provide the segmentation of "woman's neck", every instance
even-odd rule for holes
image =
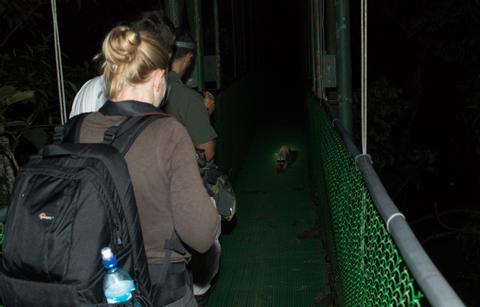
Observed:
[[[117,101],[134,100],[143,102],[153,104],[154,100],[154,96],[151,88],[144,86],[144,84],[139,84],[135,85],[128,85],[123,88],[111,101]]]

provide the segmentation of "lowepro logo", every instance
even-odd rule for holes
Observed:
[[[54,218],[54,216],[48,216],[46,212],[42,212],[38,214],[39,219],[42,220],[53,220]]]

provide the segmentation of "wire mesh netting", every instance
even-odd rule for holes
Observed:
[[[332,266],[335,287],[340,306],[420,306],[422,295],[411,276],[381,218],[375,208],[371,197],[361,174],[355,162],[346,151],[342,141],[331,124],[326,113],[319,103],[311,102],[310,107],[310,118],[312,138],[312,146],[317,148],[313,153],[321,166],[323,174],[317,172],[313,175],[324,177],[313,182],[324,184],[319,190],[327,195],[323,197],[327,202],[327,207],[324,211],[325,217],[327,236],[329,250],[332,260]]]
[[[0,257],[2,254],[2,247],[4,236],[4,227],[3,223],[0,222]],[[3,307],[1,300],[0,301],[0,307]]]

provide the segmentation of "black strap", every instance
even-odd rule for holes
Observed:
[[[186,291],[191,291],[188,286],[186,272],[184,272],[174,275],[169,275],[169,278],[164,282],[159,291],[158,295],[155,295],[155,303],[159,306],[165,306],[169,304],[173,303],[178,300],[185,296]]]
[[[166,240],[165,239],[165,243],[164,248],[171,251],[174,251],[180,254],[184,255],[188,252],[177,236],[176,233],[173,233],[172,237],[170,239]]]
[[[174,251],[183,255],[185,255],[187,252],[186,248],[185,248],[176,234],[174,230],[170,238],[170,239],[165,240],[164,246],[165,252],[164,262],[160,276],[160,282],[163,283],[165,282],[171,263],[171,255],[172,251]]]
[[[108,101],[99,109],[99,112],[106,116],[127,116],[150,115],[158,115],[169,116],[165,113],[161,112],[161,109],[156,107],[151,104],[137,101],[133,100],[128,100],[124,101],[120,101],[116,102]]]
[[[165,281],[160,281],[159,279],[164,269],[164,264],[148,264],[149,271],[152,281],[152,300],[155,302],[156,306],[167,306],[167,305],[177,301],[186,295],[186,291],[191,291],[191,283],[192,281],[187,270],[185,262],[175,263],[170,264],[168,275]]]
[[[64,126],[59,126],[55,127],[53,141],[54,144],[71,143],[78,143],[80,135],[80,130],[82,123],[87,116],[92,113],[83,113],[69,119]]]
[[[124,155],[126,154],[136,139],[144,129],[154,121],[162,117],[160,116],[152,116],[149,115],[145,116],[133,116],[128,118],[120,125],[115,127],[111,127],[107,129],[104,135],[104,144],[110,144],[115,147],[118,151]]]
[[[139,116],[135,117],[129,117],[123,121],[120,125],[116,126],[109,127],[105,132],[104,135],[104,139],[103,143],[111,145],[115,142],[114,141],[121,137],[124,137],[126,133],[128,133],[132,128],[136,127],[146,120],[147,117],[144,117]]]
[[[107,101],[99,110],[99,112],[106,116],[126,116],[128,117],[121,125],[108,128],[105,132],[104,137],[104,144],[110,144],[117,148],[121,153],[125,155],[137,137],[150,123],[159,118],[168,116],[167,114],[160,112],[160,109],[150,104],[132,100],[115,102]]]

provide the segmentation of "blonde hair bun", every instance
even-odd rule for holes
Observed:
[[[124,64],[130,63],[135,58],[138,48],[141,43],[141,37],[139,33],[130,29],[129,27],[125,26],[117,26],[109,33],[103,43],[102,50],[106,60],[108,64],[113,64],[115,68]]]
[[[117,26],[111,30],[103,41],[102,52],[104,60],[103,69],[105,84],[109,98],[114,98],[126,84],[139,84],[148,80],[150,73],[156,69],[167,69],[169,60],[168,48],[162,44],[154,33],[143,30],[136,31],[126,26]]]

